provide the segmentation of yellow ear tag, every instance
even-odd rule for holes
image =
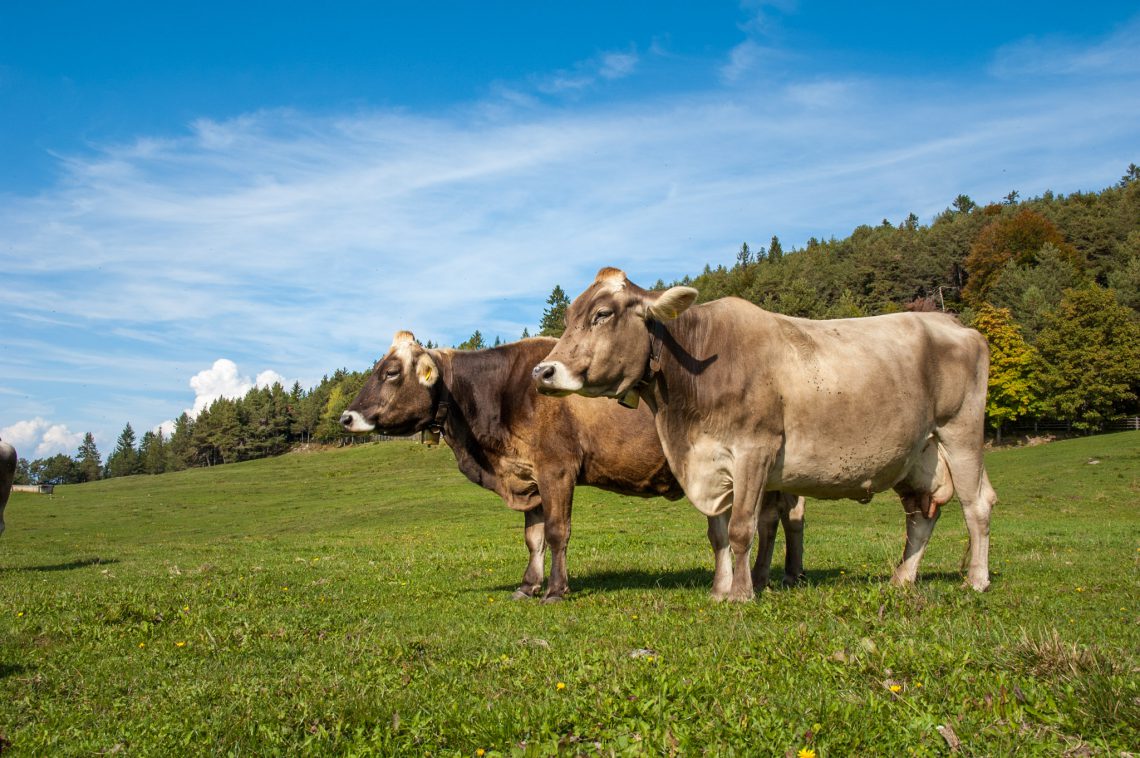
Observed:
[[[431,365],[425,365],[422,370],[422,379],[426,382],[431,382],[433,378],[433,371]]]

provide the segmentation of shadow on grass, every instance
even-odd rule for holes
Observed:
[[[92,557],[88,558],[77,559],[66,563],[32,566],[0,568],[0,571],[52,572],[61,571],[68,571],[98,565],[112,565],[120,562],[119,559],[111,558]]]
[[[570,576],[570,586],[574,593],[587,593],[634,589],[711,589],[713,572],[712,567],[658,571],[630,570],[597,572]],[[813,587],[826,587],[845,582],[880,582],[887,586],[890,582],[890,573],[854,572],[839,568],[809,569],[799,584],[792,588],[782,587],[782,571],[774,568],[768,589],[772,591],[791,591]],[[949,571],[919,572],[918,584],[931,583],[960,584],[965,576],[959,572]],[[517,583],[472,588],[469,592],[511,591],[517,588]]]
[[[29,672],[33,669],[28,666],[20,664],[16,664],[0,663],[0,679],[1,679]]]

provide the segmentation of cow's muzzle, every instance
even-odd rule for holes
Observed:
[[[363,433],[375,431],[376,425],[366,420],[359,411],[346,411],[340,417],[339,421],[341,425],[346,431],[354,433]]]
[[[549,395],[565,395],[581,390],[583,385],[582,381],[573,376],[560,361],[545,361],[535,366],[532,372],[532,377],[538,392]]]

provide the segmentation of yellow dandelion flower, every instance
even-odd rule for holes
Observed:
[[[1076,592],[1080,593],[1084,592],[1084,588],[1082,587],[1077,587],[1075,588]]]
[[[801,748],[797,753],[797,758],[816,758],[816,753],[814,749],[810,748]]]
[[[190,610],[189,606],[185,606],[181,609],[185,612],[187,612]]]
[[[556,683],[556,689],[560,691],[565,689],[566,687],[565,683],[560,681]]]
[[[478,748],[475,752],[476,756],[481,757],[485,755],[485,750],[481,748]]]
[[[145,648],[146,644],[145,642],[140,642],[138,645],[139,648]]]
[[[22,611],[21,611],[16,614],[18,618],[24,616],[24,612]]]
[[[889,689],[892,693],[896,693],[901,692],[902,688],[900,684],[890,684]]]
[[[650,663],[654,663],[656,659],[655,658],[654,656],[647,656],[647,662]]]
[[[180,648],[185,646],[187,642],[183,641],[177,641],[175,646]]]

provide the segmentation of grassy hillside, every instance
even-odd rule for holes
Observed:
[[[945,508],[915,590],[892,589],[886,581],[903,545],[902,513],[896,499],[808,503],[807,587],[768,593],[746,606],[710,602],[711,562],[703,518],[686,503],[631,499],[583,487],[576,498],[569,601],[553,606],[509,600],[526,564],[520,517],[460,476],[449,451],[395,443],[60,488],[53,497],[14,494],[0,548],[0,752],[19,754],[367,753],[410,755],[695,753],[778,754],[810,747],[818,756],[946,754],[948,745],[936,727],[950,726],[966,755],[1057,753],[1082,746],[1111,755],[1140,745],[1140,433],[1127,433],[992,453],[987,462],[1000,499],[992,527],[993,587],[984,596],[962,589],[959,568],[967,536],[956,501]]]

